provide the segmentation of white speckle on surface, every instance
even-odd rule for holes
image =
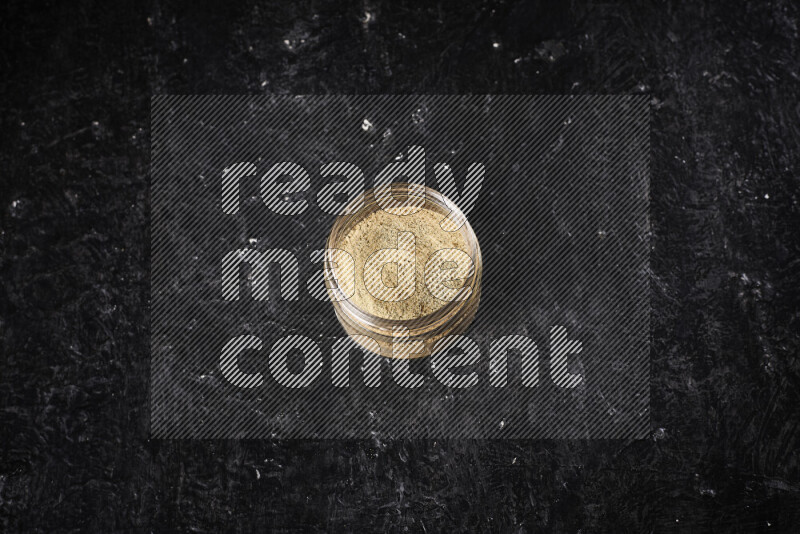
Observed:
[[[365,118],[364,119],[361,125],[363,131],[368,131],[372,129],[373,125],[369,119]]]
[[[504,428],[505,424],[504,420],[501,420],[499,424],[499,428],[501,429]]]
[[[249,244],[253,245],[258,243],[258,239],[256,238],[249,238]]]
[[[764,199],[769,199],[770,197],[768,193],[764,194]]]
[[[411,117],[414,124],[419,124],[425,121],[425,117],[427,113],[427,108],[428,107],[424,106],[419,107],[413,112]]]
[[[498,49],[501,47],[501,43],[497,42],[493,42],[492,44],[493,48]]]

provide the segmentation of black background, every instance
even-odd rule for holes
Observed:
[[[793,2],[652,3],[601,4],[500,2],[223,3],[213,8],[195,3],[40,3],[4,2],[0,23],[2,258],[2,367],[0,371],[0,529],[7,531],[405,531],[792,531],[800,524],[798,308],[798,143],[800,139],[800,8]],[[261,441],[161,441],[148,439],[148,186],[150,94],[165,93],[649,93],[652,97],[652,436],[640,441]]]

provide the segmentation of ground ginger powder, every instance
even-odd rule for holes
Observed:
[[[355,223],[336,247],[351,255],[355,262],[355,292],[348,300],[359,309],[372,315],[391,320],[404,320],[415,319],[429,314],[447,305],[448,301],[435,297],[425,284],[425,265],[432,254],[445,249],[459,249],[469,255],[469,249],[463,231],[446,232],[439,224],[447,216],[424,206],[419,212],[406,215],[396,215],[381,209],[370,213]],[[414,235],[415,262],[414,269],[414,291],[407,299],[398,301],[385,301],[374,297],[366,287],[364,277],[364,267],[371,255],[380,249],[392,249],[398,247],[398,235],[408,231]],[[382,271],[382,281],[387,286],[397,286],[398,266],[389,262]],[[464,281],[453,280],[450,287],[460,287]]]

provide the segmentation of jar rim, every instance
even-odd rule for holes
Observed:
[[[474,231],[466,217],[454,202],[438,191],[420,184],[394,183],[393,187],[406,189],[408,198],[420,197],[433,208],[447,216],[453,215],[464,223],[458,229],[464,236],[469,249],[468,253],[473,262],[473,271],[456,298],[431,313],[410,319],[390,319],[369,313],[359,308],[343,295],[337,283],[334,287],[329,280],[336,280],[335,271],[330,264],[326,253],[324,264],[326,288],[337,312],[345,313],[364,327],[390,337],[395,328],[403,328],[408,329],[411,338],[421,335],[432,335],[436,331],[446,327],[462,308],[468,305],[471,299],[478,296],[475,289],[480,287],[482,264],[480,247]],[[340,215],[334,223],[326,244],[326,249],[336,249],[336,243],[353,225],[378,209],[382,209],[375,198],[375,188],[371,188],[352,199],[344,209],[344,215]],[[471,293],[465,298],[460,298],[468,289]]]

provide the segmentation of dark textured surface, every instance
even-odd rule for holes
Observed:
[[[798,308],[798,145],[800,141],[798,6],[791,2],[573,6],[569,3],[457,2],[418,8],[402,3],[278,5],[229,2],[218,8],[152,3],[135,8],[100,2],[38,8],[20,1],[4,3],[1,19],[2,199],[2,367],[0,371],[0,531],[117,531],[437,531],[792,531],[800,524]],[[155,441],[148,440],[148,113],[152,93],[249,93],[253,92],[652,93],[653,335],[651,393],[653,436],[644,441],[451,442]]]

